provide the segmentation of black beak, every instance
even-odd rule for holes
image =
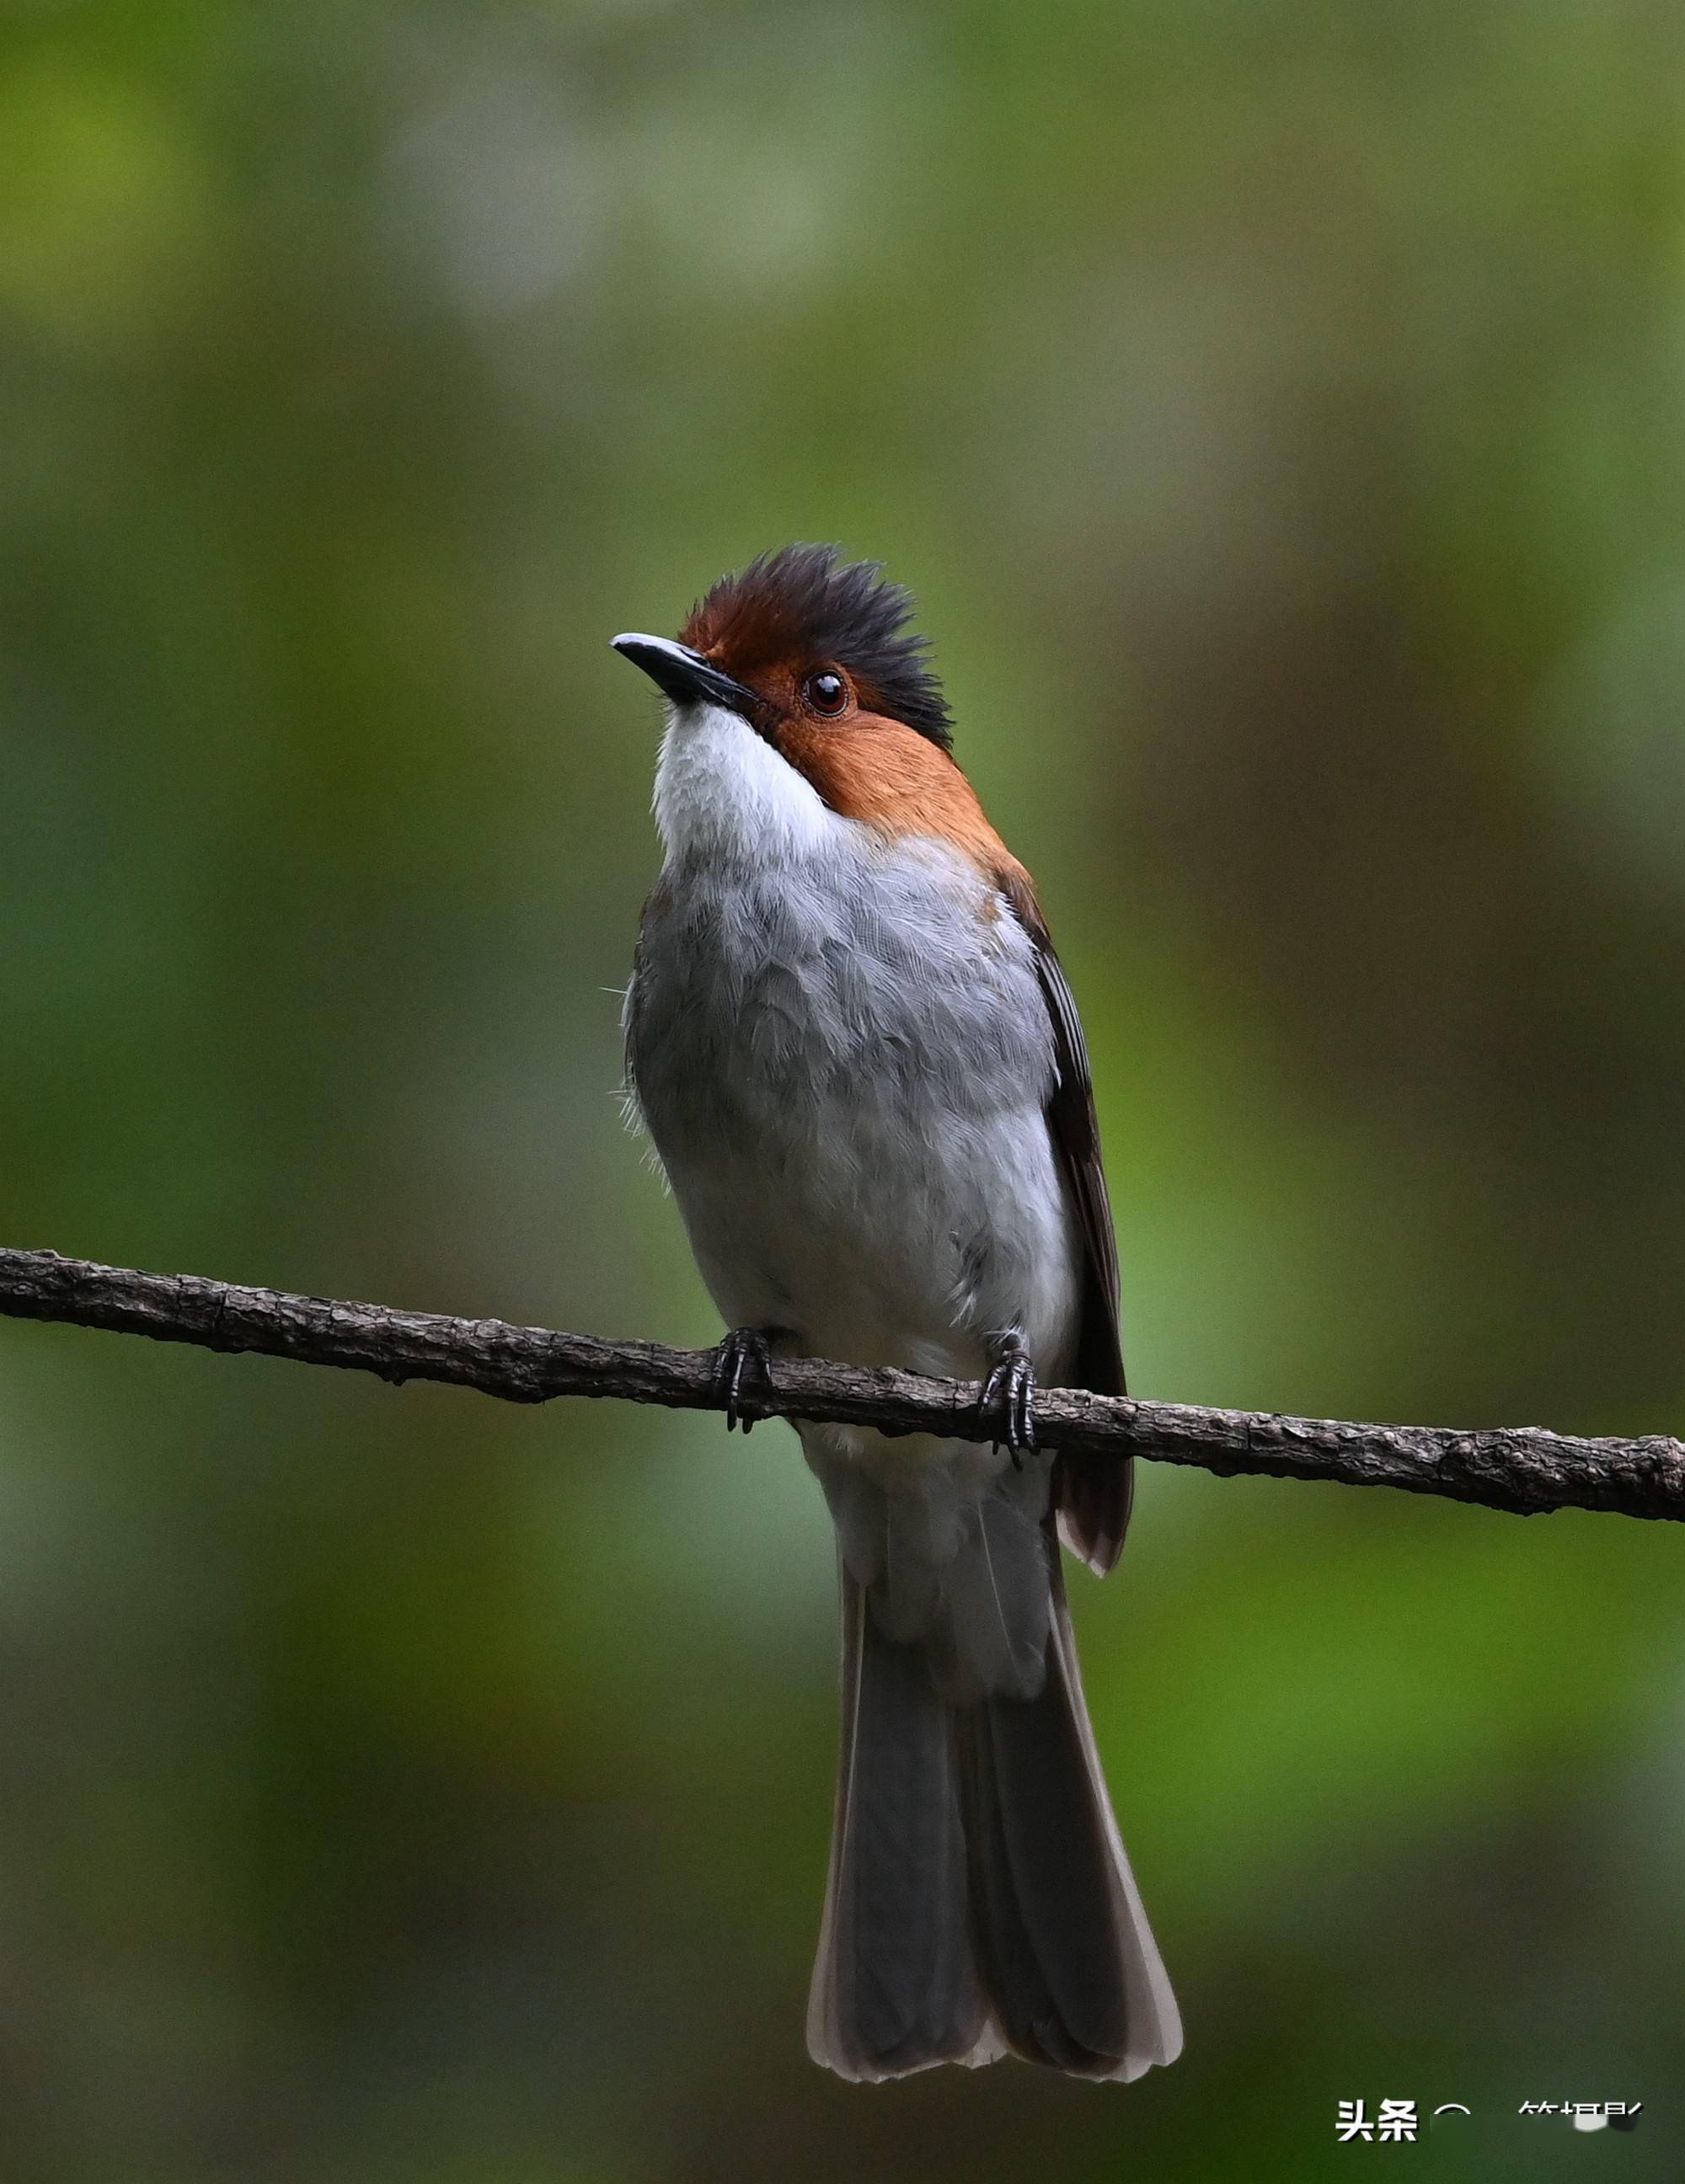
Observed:
[[[671,701],[681,706],[708,703],[750,719],[761,704],[756,694],[714,666],[700,654],[676,642],[645,634],[627,633],[612,639],[612,649],[646,672]]]

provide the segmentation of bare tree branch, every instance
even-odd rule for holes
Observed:
[[[413,1378],[459,1384],[510,1401],[537,1403],[561,1396],[613,1398],[678,1408],[721,1409],[713,1354],[466,1319],[234,1285],[191,1275],[159,1275],[64,1258],[54,1253],[0,1249],[0,1314],[131,1333],[224,1352],[252,1352],[374,1373],[395,1384]],[[1685,1518],[1685,1445],[1660,1435],[1635,1440],[1573,1438],[1533,1428],[1465,1430],[1336,1422],[1102,1397],[1075,1390],[1042,1390],[1037,1424],[1044,1446],[1135,1454],[1226,1474],[1247,1474],[1398,1488],[1526,1514],[1571,1506],[1673,1521]],[[985,1440],[975,1384],[813,1361],[780,1362],[753,1394],[754,1413]]]

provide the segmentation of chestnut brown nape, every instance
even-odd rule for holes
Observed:
[[[929,665],[929,640],[907,629],[914,604],[907,589],[884,578],[880,563],[844,563],[834,546],[795,544],[761,555],[739,573],[721,579],[696,605],[678,636],[738,679],[752,683],[759,670],[795,659],[817,666],[832,662],[846,669],[870,710],[907,726],[946,750],[952,744],[951,719],[939,682]]]

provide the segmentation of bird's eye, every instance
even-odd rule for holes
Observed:
[[[834,671],[824,671],[809,677],[803,686],[803,697],[812,710],[822,715],[834,716],[844,710],[848,701],[848,688],[841,676]]]

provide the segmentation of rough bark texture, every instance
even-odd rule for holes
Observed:
[[[646,1342],[616,1342],[487,1319],[470,1320],[230,1284],[195,1276],[155,1274],[64,1258],[54,1253],[0,1249],[0,1314],[126,1332],[231,1353],[252,1352],[372,1373],[396,1384],[414,1378],[460,1384],[512,1401],[541,1402],[560,1396],[606,1397],[680,1408],[722,1409],[712,1351],[686,1352]],[[1041,1390],[1036,1418],[1041,1444],[1055,1449],[1113,1450],[1214,1471],[1390,1486],[1526,1514],[1571,1506],[1653,1518],[1685,1519],[1685,1445],[1660,1435],[1635,1440],[1571,1438],[1536,1428],[1459,1429],[1336,1422],[1104,1397],[1072,1390]],[[778,1364],[741,1407],[756,1416],[799,1418],[974,1439],[992,1437],[979,1417],[977,1385],[809,1360]]]

